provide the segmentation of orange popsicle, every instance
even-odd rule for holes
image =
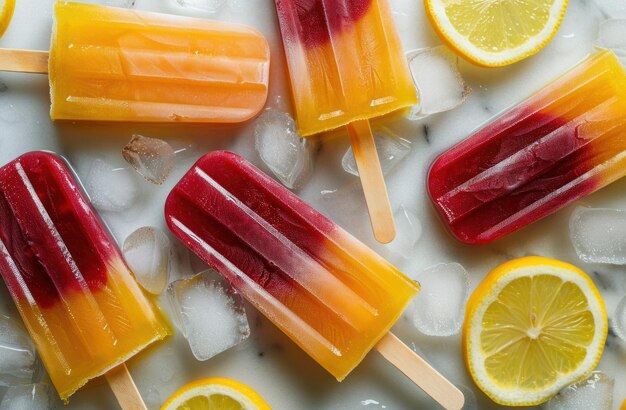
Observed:
[[[199,19],[87,4],[58,1],[55,5],[55,15],[49,59],[46,52],[15,50],[0,50],[0,71],[50,72],[51,118],[55,120],[90,120],[101,121],[235,123],[245,121],[256,115],[263,107],[267,98],[269,74],[269,47],[265,38],[254,30],[245,26]]]

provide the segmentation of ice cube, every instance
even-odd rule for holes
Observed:
[[[416,328],[425,335],[434,336],[448,336],[458,333],[462,325],[466,301],[469,295],[469,275],[463,266],[457,263],[441,263],[427,268],[412,278],[421,284],[421,290],[412,303],[410,314]]]
[[[168,296],[174,315],[176,325],[187,339],[193,354],[199,360],[204,361],[240,343],[249,337],[250,331],[241,296],[233,289],[214,270],[208,270],[191,277],[178,280],[168,285]]]
[[[201,10],[212,13],[216,13],[220,11],[227,0],[176,0],[182,6]]]
[[[137,183],[129,169],[116,167],[101,159],[96,159],[91,161],[91,165],[83,181],[92,203],[96,209],[103,211],[110,211],[117,212],[125,210],[131,207],[136,202],[138,195],[138,187]]]
[[[626,264],[626,212],[617,209],[576,207],[569,220],[570,239],[580,259],[588,263]]]
[[[288,113],[269,108],[257,118],[255,126],[255,147],[262,160],[282,183],[289,188],[296,189],[300,188],[307,182],[311,175],[314,167],[314,152],[316,144],[310,140],[303,138],[296,132],[294,120]]]
[[[396,237],[392,242],[386,245],[387,249],[400,256],[408,260],[412,256],[417,242],[420,238],[422,233],[422,226],[420,221],[414,213],[403,206],[401,206],[394,214],[394,218],[396,226]]]
[[[8,388],[0,404],[0,410],[47,410],[55,408],[55,401],[51,387],[47,384],[43,383],[23,385],[12,386]]]
[[[375,140],[375,144],[383,173],[386,174],[391,171],[407,156],[411,149],[411,142],[394,134],[394,133],[385,127],[377,127],[373,132]],[[342,166],[345,171],[351,174],[358,176],[358,170],[356,165],[353,151],[351,146],[344,155],[342,159]]]
[[[123,157],[133,168],[149,182],[159,185],[165,181],[173,169],[175,152],[171,146],[166,142],[162,140],[135,134],[127,145],[123,148],[122,153]]]
[[[158,295],[163,291],[168,281],[170,270],[170,263],[171,251],[170,242],[166,235],[160,229],[152,227],[143,227],[136,230],[128,236],[124,242],[123,248],[124,256],[131,270],[142,287],[151,293]]]
[[[599,371],[594,371],[588,378],[584,380],[569,386],[562,390],[553,398],[547,404],[547,409],[552,410],[611,410],[612,407],[614,382],[613,378]]]
[[[620,301],[617,306],[614,317],[612,322],[614,333],[626,343],[626,295]]]
[[[0,315],[0,385],[7,386],[18,384],[27,384],[32,382],[37,368],[37,358],[34,345],[30,337],[24,328],[16,321],[4,315]]]
[[[419,103],[412,107],[408,116],[409,119],[416,120],[429,115],[450,110],[462,104],[467,98],[471,92],[471,88],[466,84],[458,69],[458,57],[445,46],[438,46],[431,48],[423,48],[410,51],[406,54],[413,79],[418,95]]]

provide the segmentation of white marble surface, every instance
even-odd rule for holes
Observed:
[[[374,243],[359,194],[342,206],[321,198],[320,191],[354,183],[356,178],[342,171],[340,161],[348,142],[344,137],[324,140],[319,149],[314,176],[298,194],[379,251],[409,275],[439,262],[459,262],[469,270],[473,289],[491,268],[513,257],[535,254],[559,258],[582,267],[590,274],[604,297],[610,316],[626,290],[626,274],[620,266],[582,264],[568,239],[567,226],[572,206],[490,246],[476,248],[461,245],[448,236],[425,195],[424,180],[429,164],[439,153],[469,135],[472,130],[508,106],[515,104],[589,52],[600,21],[607,17],[592,0],[571,0],[562,27],[549,45],[537,55],[515,65],[497,69],[482,69],[461,61],[461,72],[474,91],[466,103],[457,109],[412,123],[400,119],[386,125],[413,142],[413,149],[406,160],[386,178],[394,208],[402,205],[419,215],[424,232],[411,259],[405,260]],[[275,409],[342,409],[377,408],[396,409],[439,408],[375,353],[371,353],[351,376],[340,385],[257,312],[248,309],[252,334],[246,344],[206,362],[197,362],[180,334],[132,359],[128,365],[150,408],[154,408],[180,386],[199,377],[220,376],[233,378],[253,386]],[[231,149],[260,165],[260,160],[254,151],[253,122],[236,128],[197,126],[119,125],[52,123],[48,116],[49,101],[47,79],[42,76],[0,73],[0,165],[25,152],[36,149],[51,149],[67,156],[83,176],[90,158],[101,157],[123,166],[120,150],[135,132],[176,142],[185,139],[197,144],[196,156],[179,161],[172,176],[159,188],[137,179],[143,193],[135,206],[127,212],[102,214],[120,243],[139,226],[152,225],[165,229],[161,206],[168,191],[200,153],[216,149]],[[284,104],[287,95],[283,60],[273,0],[230,0],[222,13],[213,16],[181,8],[175,0],[137,0],[135,8],[241,22],[257,27],[269,38],[273,52],[270,105]],[[481,410],[499,407],[476,390],[463,365],[460,336],[437,338],[422,335],[403,317],[395,327],[395,332],[456,383],[468,386],[475,392]],[[19,0],[11,27],[0,41],[0,47],[48,49],[53,0]],[[425,18],[421,0],[391,0],[406,50],[441,44]],[[614,409],[626,396],[626,345],[610,333],[599,368],[616,379]],[[116,409],[116,403],[106,383],[95,379],[73,397],[68,409]],[[580,202],[592,206],[626,208],[626,180],[621,180]],[[202,270],[204,266],[178,245],[173,279]],[[4,286],[0,284],[0,311],[18,316]]]

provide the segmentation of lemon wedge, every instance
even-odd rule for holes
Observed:
[[[249,387],[234,380],[222,378],[208,378],[187,384],[173,394],[161,408],[161,410],[271,410],[270,406],[253,390]]]
[[[468,60],[479,65],[490,67],[508,65],[534,54],[544,47],[557,31],[567,7],[567,0],[425,0],[426,12],[435,29],[445,42]]]
[[[15,7],[15,0],[0,0],[0,37],[2,36],[8,27],[13,15]]]
[[[575,266],[557,260],[540,257],[526,257],[506,262],[490,272],[468,300],[463,332],[463,348],[467,367],[474,381],[492,400],[503,405],[526,406],[535,405],[546,401],[566,386],[587,376],[597,365],[603,350],[608,328],[605,305],[598,291],[588,276]]]

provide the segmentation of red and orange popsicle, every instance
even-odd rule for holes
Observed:
[[[165,213],[167,224],[175,235],[202,259],[226,278],[244,297],[338,380],[344,379],[374,346],[430,395],[449,408],[461,408],[463,401],[462,393],[388,332],[418,290],[418,286],[390,264],[328,219],[242,158],[230,152],[219,151],[204,155],[171,191],[166,202]]]
[[[167,336],[170,330],[156,306],[143,294],[126,265],[114,241],[93,209],[73,174],[59,157],[45,152],[30,152],[0,168],[0,272],[19,311],[34,341],[43,363],[61,398],[65,400],[90,379],[106,373],[154,342]]]
[[[443,220],[455,237],[468,244],[486,244],[524,227],[607,185],[626,174],[626,75],[621,64],[611,51],[601,49],[534,95],[438,157],[431,167],[427,182],[429,194]]]
[[[417,97],[390,8],[386,0],[276,0],[276,4],[289,71],[298,129],[301,135],[308,136],[346,126],[350,136],[376,239],[385,243],[391,241],[395,235],[393,218],[380,165],[368,120],[416,104]]]

